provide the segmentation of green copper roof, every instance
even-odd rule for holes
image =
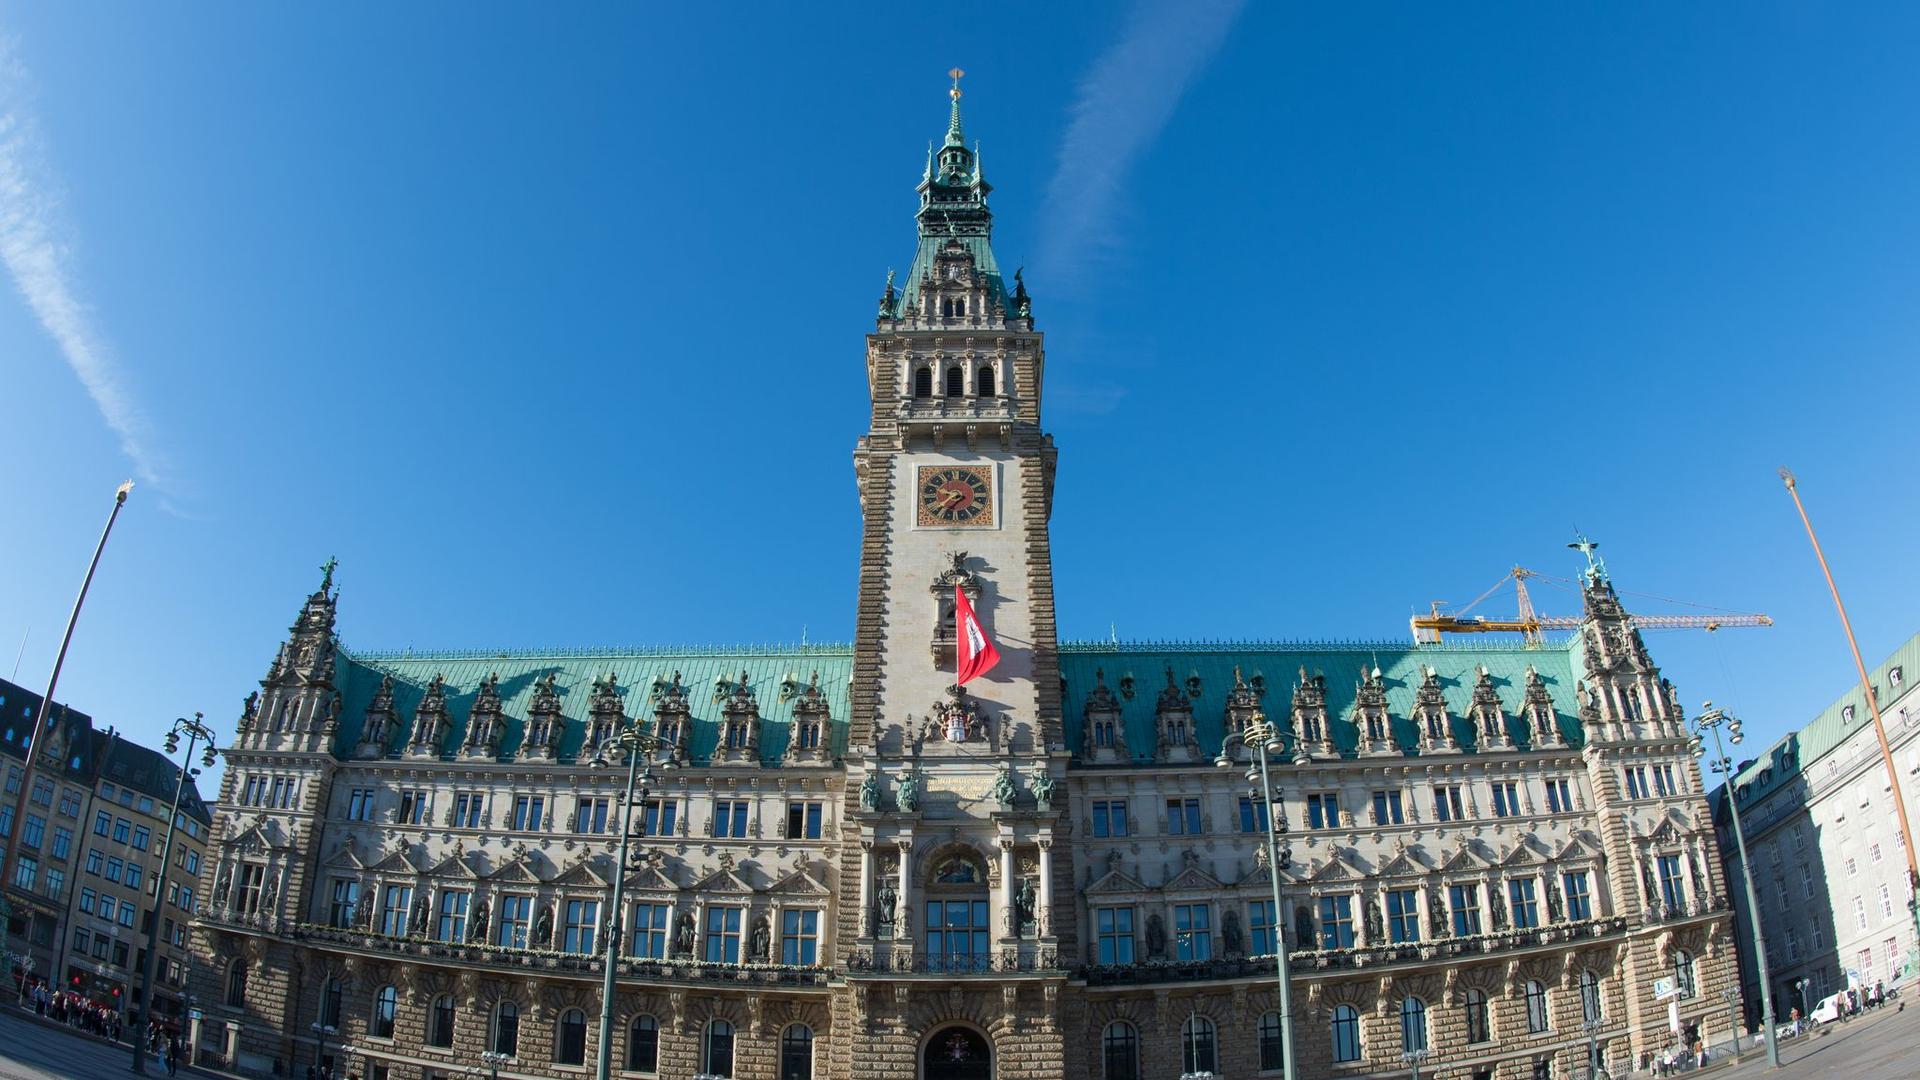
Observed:
[[[1308,676],[1324,674],[1332,739],[1344,757],[1355,754],[1358,733],[1350,718],[1363,669],[1381,668],[1395,740],[1407,754],[1417,753],[1418,733],[1410,718],[1424,665],[1436,669],[1458,744],[1467,750],[1476,746],[1476,732],[1467,716],[1479,666],[1488,670],[1508,718],[1509,734],[1519,748],[1530,746],[1530,733],[1519,718],[1527,667],[1535,668],[1552,697],[1561,731],[1571,747],[1584,745],[1574,707],[1574,656],[1565,643],[1540,648],[1488,646],[1410,645],[1403,643],[1171,643],[1075,643],[1063,644],[1060,659],[1067,745],[1078,753],[1084,738],[1084,705],[1099,670],[1121,705],[1127,744],[1137,760],[1151,760],[1155,744],[1155,708],[1169,668],[1183,689],[1199,688],[1191,706],[1200,747],[1210,756],[1220,751],[1225,728],[1224,702],[1237,666],[1249,684],[1264,685],[1264,710],[1284,727],[1290,714],[1293,689],[1303,668]],[[1132,696],[1125,695],[1123,680],[1132,679]]]
[[[593,682],[614,674],[630,717],[652,717],[649,696],[657,680],[666,683],[679,671],[693,719],[689,753],[694,762],[705,762],[717,744],[724,695],[715,687],[739,681],[744,670],[763,721],[760,749],[763,760],[776,761],[786,748],[792,715],[791,703],[815,672],[831,718],[831,745],[836,753],[844,753],[852,662],[850,645],[794,645],[757,648],[681,648],[495,653],[339,653],[335,682],[343,697],[336,752],[350,758],[360,737],[367,710],[384,675],[394,678],[394,708],[401,721],[395,743],[403,742],[427,685],[436,674],[443,678],[454,746],[464,742],[470,709],[482,680],[495,673],[508,730],[502,752],[516,754],[524,738],[528,710],[538,681],[554,674],[568,729],[559,749],[562,758],[573,757],[584,739]]]
[[[987,205],[991,188],[982,175],[978,150],[965,146],[959,99],[954,96],[945,140],[937,153],[930,151],[926,170],[918,187],[922,202],[917,215],[918,245],[898,302],[891,313],[896,317],[916,306],[922,283],[932,275],[937,257],[950,241],[959,243],[973,259],[976,270],[985,277],[992,295],[1005,311],[1010,298],[991,247],[991,213]]]

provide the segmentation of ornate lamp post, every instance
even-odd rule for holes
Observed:
[[[1201,1069],[1198,1035],[1197,1014],[1197,995],[1189,999],[1189,1020],[1187,1032],[1182,1041],[1183,1066],[1187,1069],[1180,1075],[1180,1080],[1218,1080],[1215,1072],[1210,1069]],[[1176,932],[1176,940],[1185,944],[1190,959],[1196,962],[1200,959],[1195,948],[1196,932],[1191,929]]]
[[[1411,1073],[1411,1080],[1419,1080],[1419,1072],[1420,1066],[1428,1056],[1429,1052],[1425,1047],[1415,1050],[1403,1051],[1401,1055],[1402,1062],[1410,1067]]]
[[[490,1070],[491,1080],[498,1080],[499,1067],[503,1064],[513,1064],[517,1060],[511,1055],[489,1050],[481,1053],[480,1059]]]
[[[1597,1038],[1598,1031],[1604,1026],[1605,1020],[1597,1015],[1583,1019],[1582,1028],[1586,1035],[1588,1047],[1588,1080],[1595,1080],[1600,1074],[1600,1066],[1598,1061]]]
[[[160,924],[160,906],[165,900],[164,883],[171,867],[171,854],[180,805],[186,784],[200,771],[182,764],[168,816],[161,852],[160,870],[152,908],[148,912],[145,961],[141,970],[139,1013],[134,1031],[134,1050],[132,1072],[145,1074],[144,1037],[152,1018],[152,991],[158,960],[158,936]],[[203,766],[212,767],[216,756],[215,734],[204,722],[203,713],[196,712],[192,720],[181,718],[175,720],[164,744],[168,755],[177,752],[181,734],[186,734],[188,742],[184,760],[191,762],[197,743],[205,742],[201,757]]]
[[[323,1076],[328,1075],[323,1066],[327,1039],[336,1034],[338,1030],[335,1026],[315,1021],[310,1026],[317,1039],[314,1064],[316,1073]]]
[[[1243,730],[1228,733],[1215,764],[1224,768],[1232,763],[1226,752],[1226,741],[1237,739],[1254,752],[1257,762],[1257,777],[1267,814],[1268,864],[1272,893],[1273,913],[1271,929],[1275,954],[1279,1017],[1282,1034],[1282,1080],[1297,1080],[1289,969],[1289,950],[1286,940],[1280,878],[1283,826],[1273,810],[1274,795],[1268,758],[1271,753],[1284,754],[1285,745],[1276,726],[1268,720],[1264,712],[1255,712]],[[1250,768],[1246,776],[1250,783],[1256,779],[1256,770]],[[1297,765],[1304,761],[1304,757],[1294,759]]]
[[[1737,745],[1744,740],[1741,722],[1708,702],[1703,703],[1702,712],[1689,722],[1695,733],[1690,740],[1691,753],[1698,759],[1706,757],[1703,733],[1711,733],[1714,743],[1714,754],[1708,764],[1713,772],[1725,775],[1727,779],[1723,786],[1724,800],[1728,808],[1740,862],[1751,928],[1755,945],[1755,957],[1762,1004],[1762,1021],[1769,1065],[1777,1069],[1780,1064],[1770,986],[1770,977],[1756,896],[1733,784],[1735,774],[1734,763],[1726,754],[1721,739],[1720,730],[1724,725],[1728,732],[1728,742]]]
[[[597,768],[610,767],[610,752],[624,753],[628,766],[628,775],[619,813],[620,841],[612,891],[612,904],[605,920],[606,932],[603,991],[596,1069],[596,1080],[610,1080],[616,972],[623,926],[624,885],[628,867],[634,802],[645,800],[653,775],[654,756],[664,744],[657,736],[642,730],[638,722],[620,728],[598,751],[591,764]]]

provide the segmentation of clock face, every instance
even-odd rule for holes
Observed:
[[[990,471],[976,467],[951,466],[919,466],[917,474],[918,523],[922,526],[993,526],[994,520]]]

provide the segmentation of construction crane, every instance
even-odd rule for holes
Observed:
[[[1529,647],[1542,645],[1544,632],[1578,629],[1584,616],[1542,616],[1535,611],[1526,584],[1529,579],[1538,578],[1572,587],[1576,583],[1516,566],[1472,602],[1452,613],[1442,612],[1443,601],[1433,601],[1429,615],[1413,615],[1410,624],[1415,644],[1440,642],[1444,633],[1520,633]],[[1638,629],[1704,629],[1712,632],[1724,627],[1770,627],[1774,622],[1767,614],[1723,613],[1707,615],[1629,615],[1630,623]],[[1514,584],[1517,602],[1517,614],[1511,619],[1470,616],[1466,613],[1510,582]],[[1583,536],[1569,546],[1582,551],[1588,558],[1588,573],[1604,575],[1604,567],[1592,554],[1598,545]]]

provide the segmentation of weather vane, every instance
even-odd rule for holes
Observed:
[[[950,95],[953,99],[957,99],[962,96],[962,92],[959,86],[959,82],[965,73],[962,69],[956,66],[949,71],[949,75],[953,79],[954,85],[950,91]]]

